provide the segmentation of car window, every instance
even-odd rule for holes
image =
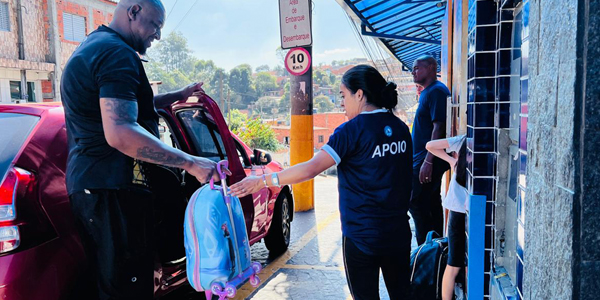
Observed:
[[[178,117],[182,123],[184,128],[190,137],[193,144],[199,156],[207,158],[217,162],[226,159],[226,154],[222,139],[216,125],[211,120],[204,110],[200,109],[191,109],[178,113]]]
[[[2,181],[12,162],[40,118],[35,116],[11,113],[1,113],[0,116],[0,137],[0,182]]]
[[[175,140],[173,134],[170,128],[166,122],[161,116],[159,119],[159,133],[160,137],[159,137],[161,141],[170,146],[176,148],[180,148],[176,145]]]
[[[238,157],[243,167],[251,167],[250,160],[249,160],[246,152],[242,145],[236,140],[234,139],[235,144],[238,155]]]

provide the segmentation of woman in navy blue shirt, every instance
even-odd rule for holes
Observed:
[[[410,299],[409,269],[411,234],[407,213],[411,194],[412,160],[412,142],[408,127],[391,112],[397,104],[396,84],[386,81],[374,67],[360,64],[343,74],[340,92],[348,121],[338,127],[330,138],[328,143],[310,160],[279,172],[260,177],[250,176],[231,186],[232,194],[241,197],[258,191],[265,186],[276,186],[299,183],[313,178],[333,165],[337,165],[338,174],[339,204],[342,225],[344,261],[349,288],[354,299],[379,299],[379,273],[381,269],[391,299]]]

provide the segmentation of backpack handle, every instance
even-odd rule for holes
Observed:
[[[219,175],[220,179],[221,177],[221,182],[222,186],[226,189],[227,188],[226,179],[227,174],[223,171],[223,167],[228,168],[229,165],[227,160],[221,160],[223,161],[219,161],[216,166],[216,170]],[[214,180],[212,177],[210,180],[210,187],[211,189],[215,189],[214,184]]]
[[[433,231],[428,232],[426,239],[426,243],[431,243],[434,237],[434,234],[436,238],[439,238],[440,236],[436,231],[432,230]]]

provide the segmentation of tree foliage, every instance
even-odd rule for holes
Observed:
[[[243,142],[253,149],[262,149],[270,151],[277,151],[280,147],[280,145],[276,138],[275,132],[273,130],[269,125],[265,124],[259,119],[249,119],[243,114],[237,110],[231,110],[231,119],[230,130],[241,138]]]
[[[244,108],[253,103],[257,98],[256,91],[253,85],[252,78],[252,69],[250,65],[246,64],[242,64],[232,69],[229,74],[229,86],[231,90],[240,96],[241,103],[235,103],[237,108]]]
[[[320,95],[314,98],[314,107],[317,108],[317,112],[320,113],[328,112],[332,111],[335,107],[335,105],[328,96]]]
[[[278,89],[277,78],[269,73],[267,72],[261,72],[256,74],[256,78],[254,79],[256,92],[260,98],[261,97],[265,95],[263,94],[270,91],[274,91]]]
[[[323,86],[327,86],[331,84],[329,75],[324,71],[319,69],[317,69],[313,71],[313,82],[318,85]]]

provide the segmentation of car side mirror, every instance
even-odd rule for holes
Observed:
[[[272,160],[271,155],[260,150],[256,149],[253,150],[254,154],[252,157],[252,164],[257,165],[265,165],[269,164]]]

